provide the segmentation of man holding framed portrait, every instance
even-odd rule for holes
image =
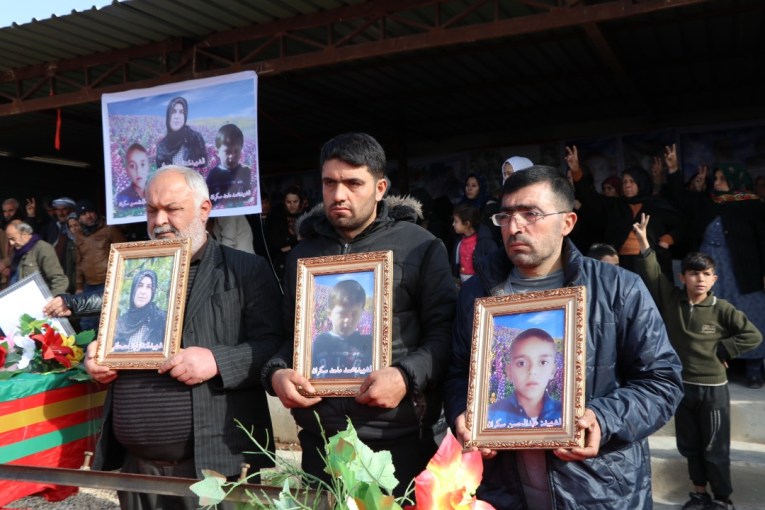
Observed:
[[[573,211],[574,196],[572,184],[556,168],[537,166],[512,174],[504,184],[500,211],[491,218],[501,229],[504,248],[478,261],[476,275],[461,288],[454,330],[453,354],[445,387],[447,420],[458,438],[467,443],[473,434],[466,419],[475,298],[584,286],[586,290],[586,376],[585,412],[575,425],[585,431],[584,447],[501,451],[481,449],[484,459],[483,480],[476,497],[503,509],[652,508],[650,462],[647,437],[666,423],[673,415],[682,394],[679,359],[669,343],[665,327],[652,298],[638,276],[620,268],[584,257],[567,238],[578,219]],[[538,342],[540,353],[546,346]]]
[[[441,385],[449,362],[452,323],[456,293],[446,250],[441,241],[415,224],[419,211],[419,202],[395,197],[383,198],[387,188],[385,177],[385,153],[377,141],[367,134],[349,133],[335,137],[323,146],[320,157],[323,203],[301,220],[298,229],[301,240],[289,253],[285,273],[287,310],[295,315],[298,259],[386,251],[393,251],[392,364],[368,373],[355,397],[317,397],[315,388],[308,379],[292,368],[294,340],[289,335],[278,354],[268,363],[263,372],[263,385],[279,397],[285,407],[290,408],[301,430],[299,436],[302,448],[302,468],[312,475],[327,479],[320,453],[324,451],[322,429],[328,437],[345,428],[350,417],[361,440],[374,450],[390,450],[398,484],[393,494],[401,495],[412,478],[421,472],[437,449],[433,431],[442,409]],[[285,325],[293,333],[295,321],[289,316]]]
[[[205,225],[212,206],[204,179],[198,172],[184,167],[166,166],[156,172],[148,182],[146,193],[148,231],[151,239],[191,239],[191,256],[180,350],[156,370],[117,370],[96,363],[97,342],[88,345],[85,368],[96,381],[110,386],[102,430],[94,460],[94,469],[107,470],[121,468],[123,473],[202,478],[202,469],[211,469],[233,479],[238,477],[243,462],[249,463],[251,473],[271,464],[267,456],[252,454],[253,447],[248,435],[237,427],[235,419],[240,421],[259,443],[273,449],[273,432],[265,393],[260,384],[260,370],[283,341],[281,298],[276,280],[264,258],[220,245],[206,234]],[[190,510],[198,508],[198,499],[137,493],[119,492],[121,508],[135,510],[170,508]],[[58,316],[101,308],[102,302],[94,296],[65,296],[54,299],[45,308],[46,313]],[[151,303],[157,281],[146,271],[136,274],[129,298],[138,314]],[[232,508],[234,503],[222,503],[218,508]],[[147,344],[141,334],[138,348]]]

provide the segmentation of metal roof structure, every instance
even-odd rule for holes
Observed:
[[[758,0],[125,0],[104,7],[0,29],[0,150],[16,156],[51,153],[56,109],[63,110],[62,157],[101,164],[100,94],[252,69],[259,74],[259,139],[261,166],[266,174],[313,167],[322,142],[342,131],[365,130],[377,136],[393,158],[497,145],[514,145],[586,135],[636,131],[683,125],[762,121],[765,101],[760,85],[765,79],[765,2]]]

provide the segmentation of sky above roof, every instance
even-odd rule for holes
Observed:
[[[20,25],[30,23],[33,18],[39,20],[49,19],[52,15],[61,16],[70,14],[72,10],[81,11],[89,9],[94,6],[98,8],[111,4],[111,0],[4,0],[0,0],[0,28],[8,27],[14,22]]]

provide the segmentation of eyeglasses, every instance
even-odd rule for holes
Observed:
[[[541,219],[551,215],[564,214],[568,213],[568,211],[562,211],[544,214],[534,211],[517,211],[510,213],[503,212],[495,214],[491,216],[492,223],[496,226],[501,227],[508,226],[513,218],[515,218],[517,226],[524,227],[535,223]]]

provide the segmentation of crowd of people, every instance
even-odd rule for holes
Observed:
[[[206,180],[196,170],[169,164],[150,175],[144,193],[149,239],[192,238],[192,255],[181,347],[158,371],[114,370],[95,363],[95,342],[87,348],[85,368],[96,381],[110,386],[94,468],[162,476],[199,477],[210,468],[234,480],[245,460],[253,472],[266,465],[265,458],[251,455],[247,437],[233,422],[237,418],[265,446],[273,436],[265,392],[277,396],[299,424],[303,470],[324,481],[323,438],[344,429],[350,417],[361,440],[374,450],[389,450],[399,483],[393,494],[402,495],[411,479],[425,468],[447,426],[462,442],[470,439],[466,418],[476,298],[580,286],[587,287],[587,341],[585,410],[574,426],[584,432],[584,446],[546,450],[481,450],[485,471],[477,496],[499,509],[606,508],[651,508],[649,436],[676,414],[678,450],[687,457],[693,490],[685,509],[732,508],[728,452],[730,442],[726,367],[732,357],[746,358],[746,384],[753,389],[763,385],[765,302],[765,202],[744,170],[738,166],[704,167],[686,184],[673,146],[668,146],[651,169],[631,168],[606,179],[597,191],[575,147],[568,147],[560,169],[536,164],[516,155],[502,163],[500,190],[489,190],[486,177],[476,172],[467,176],[461,199],[445,203],[421,189],[404,198],[391,194],[384,149],[368,134],[347,132],[324,144],[319,157],[322,203],[312,207],[299,187],[286,188],[280,201],[263,196],[261,215],[209,219],[214,206]],[[392,364],[365,374],[356,397],[317,397],[310,379],[292,368],[298,258],[392,250],[393,254]],[[0,271],[5,286],[38,270],[56,297],[44,308],[47,315],[87,318],[100,310],[109,245],[136,236],[106,225],[92,201],[61,197],[50,202],[47,215],[39,214],[34,200],[5,199],[0,244]],[[508,339],[507,395],[485,403],[494,423],[559,423],[560,403],[543,392],[557,366],[554,338],[537,328]],[[122,509],[196,508],[194,499],[120,492]],[[331,308],[356,308],[352,327],[333,317],[331,341],[336,345],[355,331],[365,300],[363,288],[358,297],[333,300]],[[138,318],[155,295],[156,275],[138,274],[132,283],[130,312]],[[168,106],[168,129],[184,126],[186,104]],[[723,412],[720,430],[709,431],[700,424],[712,412]],[[118,325],[131,331],[122,341],[138,340],[142,319]],[[241,146],[237,132],[221,138],[220,147]],[[697,308],[710,317],[701,321],[689,316]],[[547,375],[523,387],[535,370]],[[682,288],[674,286],[675,271],[680,273]],[[715,449],[703,449],[713,434]],[[704,413],[691,409],[699,401]]]

